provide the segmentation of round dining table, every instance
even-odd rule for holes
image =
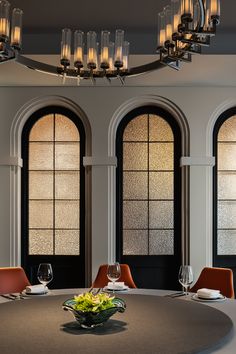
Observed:
[[[18,300],[1,301],[0,308],[0,354],[39,354],[43,353],[56,354],[64,353],[69,354],[75,353],[88,354],[124,353],[131,354],[179,354],[224,352],[224,348],[234,339],[234,327],[232,319],[227,314],[216,307],[193,301],[190,296],[183,296],[174,298],[165,296],[167,292],[136,289],[125,292],[119,292],[117,296],[125,300],[127,306],[124,313],[117,313],[102,326],[90,329],[80,328],[71,313],[63,310],[62,305],[65,300],[83,291],[82,289],[75,289],[68,291],[52,291],[46,296],[33,296]],[[225,302],[236,301],[227,299]],[[216,304],[220,307],[223,302]]]

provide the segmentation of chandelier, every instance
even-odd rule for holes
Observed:
[[[23,11],[17,8],[13,9],[11,22],[9,17],[10,5],[7,0],[0,0],[0,62],[8,61],[13,59],[17,62],[25,66],[38,71],[50,74],[62,76],[64,78],[90,79],[95,83],[96,78],[106,78],[110,81],[114,78],[118,78],[123,85],[125,77],[133,76],[159,69],[166,66],[179,70],[181,62],[190,62],[193,53],[201,53],[201,47],[210,45],[210,40],[216,33],[216,27],[219,23],[220,19],[220,0],[171,0],[170,5],[165,6],[162,12],[158,13],[157,56],[157,60],[144,65],[133,67],[129,67],[129,42],[124,39],[124,30],[118,29],[115,33],[115,41],[111,42],[111,35],[109,31],[105,30],[101,32],[101,46],[97,41],[97,34],[93,30],[86,33],[86,51],[85,48],[85,34],[80,30],[76,30],[73,34],[73,60],[71,53],[72,31],[67,28],[62,30],[61,51],[60,66],[54,66],[30,59],[20,54],[22,43],[22,21]]]

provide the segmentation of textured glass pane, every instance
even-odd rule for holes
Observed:
[[[69,171],[65,171],[67,172],[56,172],[55,175],[55,195],[56,199],[79,199],[79,191],[80,187],[79,183],[79,172]]]
[[[219,201],[218,204],[218,228],[236,228],[236,202],[234,201]]]
[[[30,172],[29,173],[29,199],[52,199],[53,197],[53,172],[41,171],[32,171]]]
[[[75,124],[68,118],[62,115],[58,114],[56,114],[55,125],[55,140],[58,141],[79,141],[80,137],[79,136],[79,132]]]
[[[147,172],[124,172],[123,177],[123,198],[126,199],[147,199],[148,197],[148,176]]]
[[[160,143],[162,144],[156,143],[150,143],[149,148],[149,166],[150,170],[172,170],[173,168],[173,143]]]
[[[29,139],[29,141],[53,141],[53,114],[49,114],[51,115],[47,115],[37,121],[36,122],[33,126],[30,132]]]
[[[149,239],[149,251],[150,255],[173,255],[174,253],[174,234],[173,230],[150,230]]]
[[[147,120],[148,115],[143,115],[135,118],[129,122],[124,131],[123,137],[123,141],[147,141],[148,139],[148,118]]]
[[[171,172],[150,172],[149,177],[149,186],[150,190],[149,193],[149,198],[152,199],[173,199],[173,173]]]
[[[236,153],[236,144],[232,144],[228,143],[228,144],[227,144],[222,143],[218,144],[218,169],[221,170],[236,170],[236,157],[235,159]]]
[[[219,172],[218,175],[218,198],[221,199],[236,199],[236,172],[231,174],[230,172],[230,174],[222,172]]]
[[[149,118],[149,137],[150,141],[173,141],[173,133],[171,128],[169,124],[162,118],[158,116],[154,115],[150,115]]]
[[[52,170],[53,168],[53,144],[51,143],[30,143],[29,146],[29,169],[32,170]]]
[[[124,230],[123,233],[123,254],[126,255],[147,255],[148,253],[148,231],[146,230]]]
[[[123,206],[123,228],[126,229],[132,228],[135,229],[143,229],[148,228],[148,203],[143,201],[124,201]]]
[[[53,253],[53,230],[29,230],[29,255],[52,255]]]
[[[29,228],[52,228],[53,226],[53,205],[52,201],[49,201],[44,200],[40,201],[29,201]]]
[[[79,170],[80,164],[80,147],[79,143],[56,143],[55,148],[55,168],[61,170],[75,169]]]
[[[55,228],[76,229],[80,228],[79,227],[79,201],[55,201]]]
[[[217,254],[220,255],[236,255],[236,230],[218,230],[218,247]]]
[[[149,204],[149,227],[154,229],[159,228],[173,228],[173,202],[171,201],[150,201]]]
[[[123,169],[126,170],[147,170],[147,165],[148,167],[147,160],[148,144],[146,143],[124,143],[123,146],[124,151],[123,152]]]
[[[222,125],[219,131],[218,136],[218,141],[236,141],[236,116],[232,116],[232,117],[226,120]]]
[[[79,255],[80,253],[80,242],[79,244],[80,238],[80,234],[79,230],[56,230],[55,233],[55,254],[58,255]]]

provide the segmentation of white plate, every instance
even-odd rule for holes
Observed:
[[[218,298],[214,298],[208,299],[210,298],[206,299],[208,298],[204,299],[206,298],[199,298],[197,294],[194,294],[192,297],[193,300],[201,302],[220,302],[226,300],[226,297],[221,294],[220,293]]]
[[[27,296],[31,297],[32,295],[32,297],[37,296],[46,296],[50,294],[50,290],[49,290],[45,293],[27,293],[26,290],[23,290],[22,293],[23,296]]]
[[[117,289],[110,288],[107,286],[106,285],[103,289],[106,291],[113,292],[113,291],[116,292],[125,291],[129,290],[129,287],[125,285],[123,288]]]

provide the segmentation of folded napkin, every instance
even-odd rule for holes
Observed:
[[[41,294],[45,293],[45,288],[42,284],[38,284],[36,285],[26,286],[25,292],[28,294]],[[48,292],[48,288],[46,286],[46,292]]]
[[[107,287],[108,289],[117,290],[121,290],[127,287],[125,285],[124,282],[116,282],[115,281],[114,286],[112,282],[108,282]]]
[[[211,299],[218,298],[220,295],[220,290],[217,290],[205,288],[200,288],[202,289],[198,289],[197,294],[198,297],[202,298]]]

